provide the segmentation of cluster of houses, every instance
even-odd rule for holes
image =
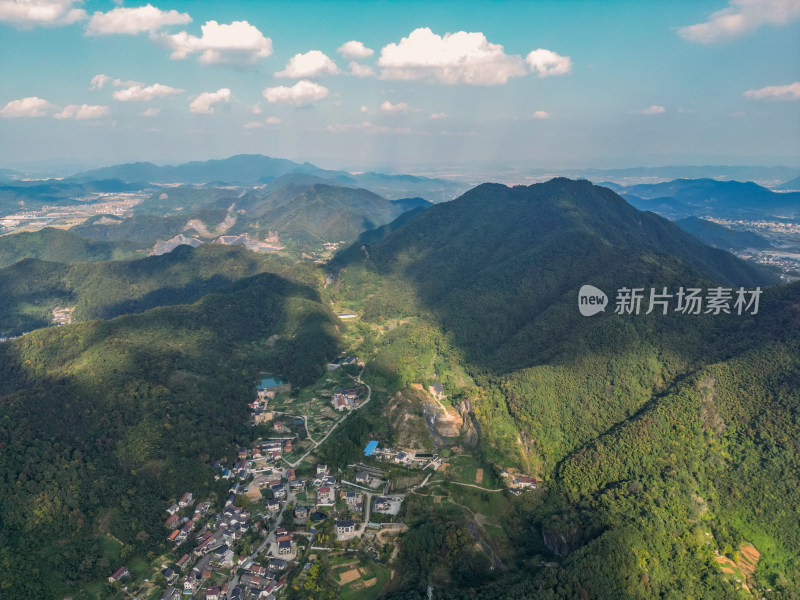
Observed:
[[[285,588],[288,582],[287,578],[283,574],[289,564],[285,560],[274,558],[265,566],[255,562],[251,559],[243,557],[234,565],[244,571],[233,586],[228,582],[218,585],[206,587],[204,594],[200,596],[206,600],[245,600],[251,598],[274,598],[276,593]],[[207,580],[212,576],[213,570],[199,561],[184,578],[182,585],[177,585],[178,576],[170,569],[165,569],[163,573],[167,579],[168,584],[165,593],[161,596],[161,600],[175,600],[196,594]],[[167,577],[166,571],[170,572],[171,576]]]

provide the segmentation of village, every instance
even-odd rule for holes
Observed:
[[[392,574],[386,564],[396,555],[396,537],[407,529],[399,515],[407,494],[422,492],[434,473],[448,465],[440,454],[383,446],[375,439],[364,447],[362,460],[334,473],[326,464],[308,462],[308,457],[351,413],[366,405],[371,399],[371,387],[350,374],[351,387],[332,386],[325,406],[306,405],[302,415],[291,415],[285,402],[292,385],[278,377],[265,377],[257,387],[254,400],[250,403],[251,425],[266,427],[270,434],[248,447],[238,447],[234,463],[212,462],[217,481],[229,483],[225,498],[198,498],[189,490],[165,508],[164,532],[171,551],[166,554],[160,570],[143,588],[128,589],[131,572],[122,564],[108,578],[108,583],[137,598],[151,597],[157,581],[162,585],[161,600],[192,598],[211,600],[276,599],[291,585],[315,577],[315,564],[324,554],[338,566],[339,583],[353,591],[375,591],[366,597],[374,598]],[[507,490],[514,494],[538,487],[535,477],[513,476],[504,470],[499,474],[509,481]],[[401,469],[414,476],[415,483],[400,490],[394,489],[395,480],[387,473]],[[356,552],[364,552],[376,561],[370,569],[346,558]],[[360,366],[356,357],[343,357],[327,366],[330,373],[344,366]],[[324,430],[308,422],[315,412],[326,415]],[[330,383],[344,383],[345,378],[325,380]],[[431,392],[441,395],[441,385]],[[476,535],[476,542],[485,545],[485,541]],[[315,442],[311,432],[320,434]]]

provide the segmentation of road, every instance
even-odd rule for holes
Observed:
[[[347,417],[350,414],[348,413],[333,425],[333,426],[320,441],[314,441],[309,434],[309,439],[313,442],[313,446],[306,451],[302,456],[293,463],[287,463],[293,468],[297,467],[305,458],[320,446],[336,429]],[[364,370],[364,366],[357,377],[350,376],[353,380],[360,384],[365,386],[367,390],[367,396],[364,402],[352,411],[353,412],[362,408],[371,401],[371,386],[370,386],[362,381],[361,376]],[[306,422],[306,430],[308,432],[306,419],[303,420]]]

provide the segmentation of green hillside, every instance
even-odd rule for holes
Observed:
[[[71,231],[52,228],[45,228],[34,232],[24,232],[0,237],[0,268],[7,266],[26,258],[34,258],[47,261],[56,261],[68,263],[91,261],[116,260],[135,257],[135,249],[134,244],[101,242],[85,239]]]
[[[0,346],[0,498],[0,597],[54,598],[75,595],[85,582],[105,578],[115,567],[104,554],[108,533],[124,543],[121,560],[164,548],[163,510],[186,489],[218,495],[226,490],[215,484],[208,460],[228,456],[233,448],[247,439],[247,402],[251,399],[254,383],[263,371],[279,373],[299,386],[316,379],[338,350],[332,315],[312,288],[266,273],[241,280],[192,304],[158,308],[139,315],[41,330]],[[272,346],[265,341],[275,333],[282,337]]]
[[[772,277],[724,252],[707,247],[663,218],[633,209],[612,191],[579,181],[555,180],[530,187],[480,186],[452,203],[433,207],[378,236],[373,232],[337,257],[338,287],[329,294],[340,306],[358,312],[362,322],[352,325],[363,339],[363,354],[377,347],[368,369],[389,387],[439,379],[452,403],[469,405],[480,429],[480,452],[487,467],[516,467],[545,479],[545,494],[512,499],[512,508],[502,519],[518,564],[502,577],[476,565],[474,577],[466,579],[458,560],[438,561],[435,540],[426,547],[438,581],[451,581],[436,591],[446,598],[734,598],[739,597],[714,562],[714,550],[731,554],[744,539],[753,542],[764,553],[756,577],[758,589],[774,588],[790,599],[798,573],[796,528],[778,526],[796,510],[797,476],[776,485],[778,469],[798,473],[796,409],[800,358],[797,347],[799,287],[769,290],[758,315],[603,314],[587,319],[577,312],[577,291],[588,282],[612,294],[621,287],[661,288],[764,285]],[[403,589],[390,598],[421,598],[431,574],[423,555],[405,568]],[[411,532],[445,515],[433,506],[419,513]],[[768,501],[756,504],[760,491],[772,485]],[[400,325],[376,336],[376,328],[399,321]],[[755,480],[752,492],[741,476]]]
[[[123,314],[140,312],[160,306],[194,302],[204,295],[242,278],[265,272],[281,274],[310,285],[315,285],[317,276],[306,265],[293,266],[291,262],[272,254],[255,254],[240,246],[230,247],[208,243],[196,249],[184,245],[167,254],[130,261],[111,261],[88,263],[66,264],[27,259],[0,271],[0,286],[5,291],[0,298],[0,331],[4,335],[15,334],[49,324],[53,308],[75,307],[71,317],[76,321],[112,318]]]

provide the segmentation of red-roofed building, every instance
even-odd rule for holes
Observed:
[[[130,576],[130,572],[128,570],[125,566],[120,566],[108,579],[109,582],[113,583],[118,581],[124,577]]]

